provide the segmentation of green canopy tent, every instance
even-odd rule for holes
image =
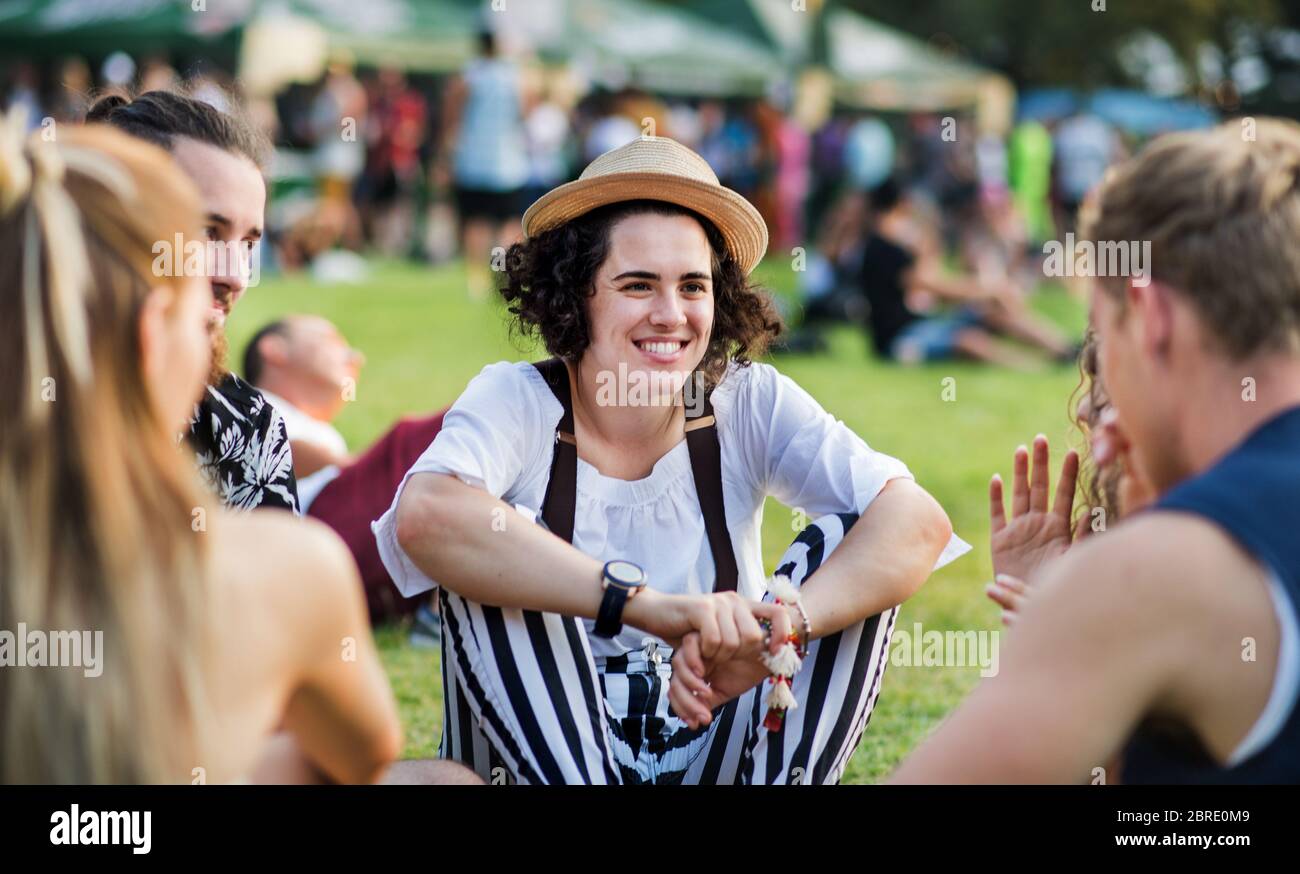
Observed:
[[[408,72],[445,73],[460,69],[473,54],[476,17],[472,11],[453,0],[366,0],[363,16],[358,14],[355,0],[273,0],[259,4],[245,23],[238,73],[252,93],[271,94],[290,82],[309,82],[321,76],[330,57],[344,57],[355,65],[398,68]]]
[[[757,0],[663,0],[680,8],[687,9],[716,28],[723,27],[730,33],[740,35],[765,45],[779,53],[783,63],[796,67],[805,60],[803,56],[809,48],[808,33],[812,19],[816,16],[821,0],[808,0],[805,11],[796,10],[791,0],[779,0],[775,3],[768,3]]]
[[[954,58],[920,40],[844,9],[827,10],[824,23],[828,64],[836,78],[836,98],[844,104],[880,109],[905,110],[942,110],[979,107],[993,91],[1011,88],[1009,81],[998,74],[974,64]]]
[[[330,49],[346,51],[358,64],[370,66],[394,66],[408,71],[439,73],[457,70],[472,56],[478,18],[474,10],[453,0],[290,0],[287,6],[294,14],[313,21],[323,29]],[[263,8],[270,10],[283,5],[267,3]]]
[[[394,65],[408,70],[443,72],[458,69],[472,54],[476,14],[453,0],[311,0],[23,0],[0,0],[0,57],[40,60],[74,54],[96,61],[118,50],[137,57],[155,54],[203,56],[223,66],[245,68],[241,54],[247,29],[272,30],[279,49],[289,55],[302,54],[304,45],[320,56],[314,65],[318,75],[330,51],[344,51],[359,65]]]
[[[780,56],[768,46],[744,33],[717,30],[706,20],[687,10],[639,0],[569,0],[568,5],[571,26],[565,48],[570,57],[582,66],[613,79],[624,77],[628,83],[662,93],[701,95],[759,96],[783,73]]]
[[[459,70],[474,54],[476,32],[493,17],[481,0],[129,0],[0,0],[0,51],[11,57],[37,58],[76,54],[95,60],[119,50],[138,56],[154,53],[205,56],[224,66],[238,65],[240,76],[255,83],[254,91],[265,93],[290,81],[303,81],[321,73],[330,54],[344,54],[359,65],[397,67],[408,71],[438,73]],[[752,34],[719,29],[691,10],[643,0],[527,0],[511,0],[520,4],[494,23],[506,31],[523,23],[525,38],[545,61],[570,60],[598,84],[630,84],[665,93],[758,96],[783,73],[781,55]]]
[[[987,104],[990,94],[1009,92],[1010,85],[995,73],[948,56],[925,43],[834,5],[808,0],[809,11],[794,10],[788,0],[694,0],[681,6],[642,0],[531,0],[499,20],[505,26],[525,21],[526,37],[545,59],[568,59],[600,85],[631,84],[667,94],[759,96],[812,63],[823,61],[835,99],[846,105],[888,110],[949,109]],[[458,70],[473,55],[475,32],[491,16],[483,0],[365,0],[363,7],[353,0],[0,0],[0,49],[6,56],[38,58],[77,53],[94,60],[120,50],[139,56],[157,52],[205,56],[225,66],[239,58],[240,73],[264,93],[287,81],[303,81],[320,73],[330,52],[344,51],[355,63],[434,73]]]
[[[807,0],[806,8],[796,10],[788,0],[690,0],[691,7],[715,23],[763,39],[782,59],[788,70],[821,67],[831,76],[831,93],[838,104],[887,111],[926,111],[976,109],[990,116],[1010,115],[1008,106],[1015,96],[1009,80],[989,69],[955,58],[917,38],[873,21],[830,0]]]
[[[232,61],[239,47],[239,26],[252,5],[250,0],[223,2],[204,0],[0,0],[0,56],[11,58],[46,59],[75,54],[95,61],[119,50],[138,56],[160,53],[204,55],[222,63]]]
[[[713,22],[695,13],[691,5],[677,6],[649,0],[526,0],[509,0],[508,12],[495,20],[485,0],[449,0],[473,15],[473,27],[491,21],[506,41],[518,41],[531,47],[545,61],[569,61],[596,84],[611,86],[627,84],[662,93],[698,95],[759,95],[782,73],[780,56],[754,34],[719,29]]]

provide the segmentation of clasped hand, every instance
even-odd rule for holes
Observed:
[[[624,621],[660,637],[675,647],[669,699],[675,713],[693,729],[711,723],[713,710],[763,681],[769,674],[760,657],[765,650],[774,654],[786,643],[794,627],[790,610],[778,604],[749,600],[733,592],[704,595],[668,595],[647,589],[630,602]]]

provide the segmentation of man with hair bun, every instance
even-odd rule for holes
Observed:
[[[238,509],[278,508],[300,513],[291,451],[282,417],[260,392],[226,369],[227,342],[224,331],[226,318],[247,290],[253,253],[263,234],[266,186],[263,174],[271,152],[270,142],[246,119],[185,95],[164,91],[149,91],[134,98],[112,93],[98,98],[88,110],[86,122],[107,124],[166,149],[199,189],[203,207],[209,249],[207,270],[212,292],[212,364],[206,392],[198,404],[187,436],[206,482],[227,506]],[[215,258],[217,246],[236,257]],[[175,252],[172,258],[183,263],[185,253]]]

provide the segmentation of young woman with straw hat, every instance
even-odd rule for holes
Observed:
[[[443,430],[409,473],[375,531],[388,570],[405,595],[442,585],[445,723],[440,756],[465,763],[488,779],[527,782],[834,782],[841,774],[874,706],[896,607],[922,584],[933,568],[963,551],[943,511],[899,461],[876,452],[770,365],[751,363],[782,328],[769,298],[747,279],[767,248],[767,229],[751,203],[721,185],[705,161],[670,138],[644,137],[595,159],[579,178],[542,196],[524,215],[525,240],[508,250],[503,291],[517,330],[539,337],[554,359],[537,364],[503,362],[485,367],[447,414]],[[761,561],[761,509],[769,495],[818,519],[800,534],[777,569],[785,581],[769,592]]]

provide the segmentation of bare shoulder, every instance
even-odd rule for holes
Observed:
[[[255,603],[258,612],[284,628],[299,627],[303,622],[341,624],[347,608],[360,596],[360,584],[352,557],[341,539],[323,523],[306,517],[296,517],[287,512],[269,510],[250,513],[222,512],[215,527],[212,560],[220,584],[251,609]]]
[[[295,516],[287,512],[270,510],[250,513],[223,512],[221,520],[222,550],[234,557],[241,555],[247,561],[244,569],[265,577],[301,577],[321,572],[332,578],[331,570],[349,557],[346,547],[338,536],[327,526],[312,518]]]
[[[1120,751],[1142,720],[1155,715],[1175,718],[1202,738],[1213,755],[1225,762],[1267,700],[1267,673],[1240,658],[1241,615],[1267,616],[1267,591],[1257,567],[1224,533],[1199,518],[1152,512],[1131,518],[1107,532],[1081,542],[1034,579],[1035,589],[1002,647],[997,675],[979,685],[936,736],[900,770],[901,779],[937,782],[958,774],[979,782],[1026,780],[1037,782],[1078,781]]]
[[[1261,566],[1224,531],[1200,517],[1179,513],[1151,511],[1077,545],[1042,575],[1041,596],[1030,600],[1017,631],[1027,631],[1039,654],[1068,650],[1074,642],[1073,657],[1085,657],[1113,683],[1147,691],[1153,709],[1184,715],[1203,709],[1191,701],[1211,695],[1254,694],[1255,679],[1232,675],[1241,665],[1242,639],[1256,639],[1262,651],[1274,650],[1278,633],[1266,576]]]
[[[1159,511],[1142,514],[1077,545],[1057,564],[1045,573],[1044,580],[1056,598],[1060,582],[1078,582],[1094,597],[1118,599],[1140,620],[1215,622],[1227,605],[1236,602],[1267,604],[1265,577],[1258,563],[1221,528],[1202,518],[1189,514]],[[1086,593],[1076,589],[1076,598]]]

